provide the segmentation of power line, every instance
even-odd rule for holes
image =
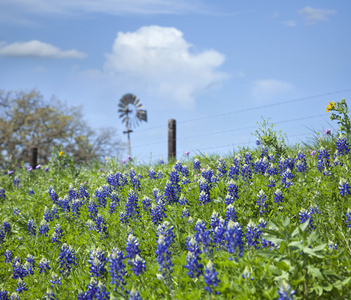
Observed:
[[[224,113],[211,115],[197,118],[180,121],[176,122],[179,124],[192,122],[200,120],[208,119],[227,115],[231,114],[235,114],[245,112],[261,109],[277,106],[283,105],[286,104],[299,102],[312,99],[319,98],[324,96],[328,96],[345,92],[351,91],[351,89],[346,89],[344,90],[343,90],[332,92],[311,96],[294,99],[265,105],[257,106],[249,108],[233,111],[226,112]],[[136,133],[150,130],[163,127],[166,127],[166,125],[162,124],[154,126],[136,131],[135,130]]]
[[[257,128],[257,125],[253,125],[255,126],[250,126],[237,128],[228,130],[201,134],[183,137],[177,138],[177,140],[181,140],[195,138],[204,136],[208,136],[226,133],[232,132],[245,130],[249,129],[253,129]],[[268,123],[271,124],[279,124],[292,122],[309,119],[325,116],[325,114],[320,114],[316,115],[287,120],[279,121],[280,122]],[[163,141],[159,141],[152,143],[144,144],[135,146],[132,148],[136,148],[151,145],[163,143],[167,143],[167,140],[161,140]]]

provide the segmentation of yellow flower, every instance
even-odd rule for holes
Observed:
[[[335,102],[333,100],[332,102],[328,101],[329,103],[327,107],[326,108],[326,112],[330,112],[329,111],[334,109],[336,106]]]
[[[63,153],[63,152],[62,150],[59,154],[60,157]]]

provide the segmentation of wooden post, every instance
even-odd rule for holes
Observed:
[[[176,120],[174,119],[170,119],[168,122],[168,160],[176,159]]]
[[[36,168],[37,164],[37,160],[38,148],[33,146],[33,147],[30,148],[30,165],[33,169],[34,170]]]

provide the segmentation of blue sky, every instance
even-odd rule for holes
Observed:
[[[184,152],[227,154],[234,148],[254,145],[256,139],[252,134],[263,116],[276,124],[275,128],[286,133],[291,144],[305,140],[312,135],[311,129],[322,130],[329,127],[329,115],[324,112],[329,100],[338,101],[344,97],[348,103],[351,95],[351,51],[350,20],[351,3],[347,1],[260,1],[158,0],[73,0],[1,0],[0,5],[0,90],[30,90],[36,87],[47,100],[53,95],[72,106],[82,105],[84,117],[92,128],[114,127],[121,140],[127,142],[122,133],[124,126],[118,118],[117,105],[123,94],[133,93],[143,102],[148,114],[148,121],[135,128],[131,136],[132,155],[142,162],[167,158],[167,123],[170,118],[177,119],[177,157],[181,158]]]

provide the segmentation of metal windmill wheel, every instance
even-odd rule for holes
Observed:
[[[133,132],[130,128],[135,127],[142,121],[147,121],[147,113],[142,104],[140,100],[134,95],[129,93],[124,95],[120,100],[118,106],[118,110],[119,116],[122,120],[122,122],[126,124],[126,130],[122,133],[127,134],[128,138],[128,145],[129,155],[131,155],[130,133]]]

